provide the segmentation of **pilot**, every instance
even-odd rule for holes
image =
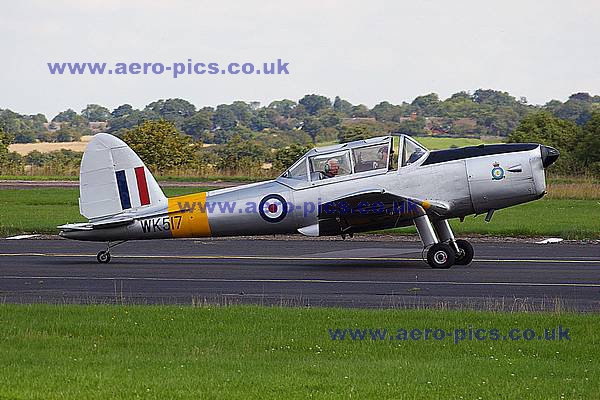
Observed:
[[[378,150],[378,154],[380,161],[381,164],[377,164],[377,168],[381,168],[385,167],[386,162],[387,163],[389,171],[393,169],[393,159],[394,153],[393,148],[389,154],[388,156],[388,146],[383,146]]]
[[[324,174],[323,174],[325,178],[331,178],[337,176],[339,172],[339,161],[335,158],[331,158],[325,163],[324,168]]]

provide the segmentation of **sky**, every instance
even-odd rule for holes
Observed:
[[[318,93],[332,98],[337,95],[355,104],[374,105],[385,100],[393,103],[410,102],[416,96],[434,92],[445,98],[458,91],[488,88],[506,91],[518,98],[524,95],[532,104],[543,104],[552,99],[566,100],[570,94],[582,91],[600,95],[600,3],[596,0],[545,1],[529,0],[478,1],[445,0],[379,1],[283,0],[197,1],[79,0],[31,1],[23,0],[4,3],[0,15],[0,107],[26,114],[43,113],[50,119],[60,111],[70,108],[80,111],[89,103],[98,103],[112,109],[126,102],[139,109],[156,99],[177,97],[186,99],[199,107],[241,100],[267,104],[273,100],[287,98],[297,100],[307,93]],[[169,64],[188,61],[199,62],[217,62],[223,66],[231,62],[263,64],[281,59],[289,64],[287,75],[184,75],[175,79],[168,72],[161,75],[50,75],[48,62],[104,62],[111,66],[118,62],[158,62]]]

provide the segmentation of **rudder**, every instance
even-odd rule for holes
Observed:
[[[155,179],[139,157],[127,144],[115,136],[103,132],[95,135],[88,145],[83,156],[80,169],[80,196],[79,200],[80,212],[83,216],[91,220],[111,216],[125,212],[136,211],[141,208],[146,207],[162,206],[167,207],[168,201]]]

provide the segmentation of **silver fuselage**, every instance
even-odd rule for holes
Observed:
[[[83,231],[61,232],[62,236],[82,240],[106,241],[184,237],[292,234],[305,227],[319,225],[318,205],[362,190],[381,189],[388,193],[417,199],[443,202],[449,206],[442,219],[456,218],[504,208],[542,198],[546,191],[545,171],[542,158],[545,147],[538,145],[523,145],[519,148],[512,145],[496,145],[488,152],[471,148],[428,152],[426,156],[413,164],[393,170],[381,169],[323,180],[305,181],[281,177],[271,181],[212,191],[196,197],[205,208],[203,212],[190,211],[195,199],[192,195],[169,200],[169,207],[162,210],[152,210],[152,217],[136,215],[134,221],[126,225]],[[281,220],[265,218],[258,209],[263,199],[278,195],[291,206]],[[381,229],[411,225],[413,219],[408,215],[376,228]],[[355,227],[354,232],[375,230],[371,224]],[[192,224],[199,224],[202,228],[195,229]],[[440,216],[430,215],[433,220]],[[157,217],[157,211],[163,213]],[[179,227],[181,223],[189,225]]]

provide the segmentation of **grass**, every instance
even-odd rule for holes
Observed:
[[[67,175],[0,175],[0,180],[10,180],[39,181],[79,181],[79,175],[75,176],[75,175],[71,176]]]
[[[447,149],[453,147],[459,147],[474,146],[482,144],[500,143],[499,139],[486,139],[484,140],[476,138],[455,138],[433,137],[426,137],[420,136],[413,138],[430,150],[434,150]]]
[[[548,186],[549,198],[558,199],[600,199],[600,184],[591,182],[583,182],[579,183],[548,183]]]
[[[559,237],[565,239],[600,239],[600,205],[596,200],[544,199],[496,211],[491,222],[486,224],[483,216],[474,217],[470,216],[465,218],[464,223],[456,219],[450,221],[453,231],[457,236],[473,234],[479,235],[521,237]],[[413,227],[390,230],[386,231],[393,233],[417,233]]]
[[[463,311],[314,309],[243,306],[221,307],[28,305],[0,305],[0,398],[55,399],[109,399],[144,398],[150,399],[345,398],[395,398],[399,399],[468,398],[538,399],[561,398],[598,398],[600,391],[600,362],[597,349],[600,342],[600,319],[599,315],[500,313]],[[455,345],[451,339],[410,341],[331,340],[328,328],[386,328],[395,336],[397,328],[442,329],[497,328],[505,335],[512,328],[533,329],[538,333],[560,324],[569,330],[570,341],[489,341],[465,340]]]
[[[0,189],[0,236],[7,236],[25,233],[57,233],[56,226],[66,223],[85,222],[85,218],[80,215],[78,203],[79,188],[41,188],[39,189]],[[167,196],[174,196],[203,191],[210,190],[210,187],[179,187],[163,189]]]
[[[567,239],[600,239],[600,204],[595,200],[581,200],[545,198],[541,200],[497,211],[491,223],[485,223],[482,215],[476,218],[467,217],[463,223],[452,219],[451,223],[456,233],[461,235],[478,234],[505,236],[555,236]],[[56,233],[56,226],[69,222],[83,222],[84,218],[78,214],[78,188],[44,188],[40,189],[0,189],[0,237],[25,233]],[[173,196],[209,190],[209,187],[179,187],[164,189],[166,196]],[[415,233],[414,228],[403,228],[390,232],[407,233]]]
[[[594,200],[552,199],[548,198],[505,209],[496,211],[490,223],[485,223],[482,216],[477,218],[467,217],[462,224],[458,220],[452,221],[452,226],[457,234],[471,233],[504,236],[552,236],[567,239],[595,239],[600,238],[600,204]]]
[[[155,177],[157,181],[182,182],[216,181],[229,182],[255,182],[260,180],[271,179],[268,177],[257,177],[237,175],[210,175],[200,176],[196,175],[192,176],[181,176],[170,174],[160,175],[156,174]],[[10,180],[39,181],[79,181],[79,171],[77,171],[77,175],[0,175],[0,180]]]

